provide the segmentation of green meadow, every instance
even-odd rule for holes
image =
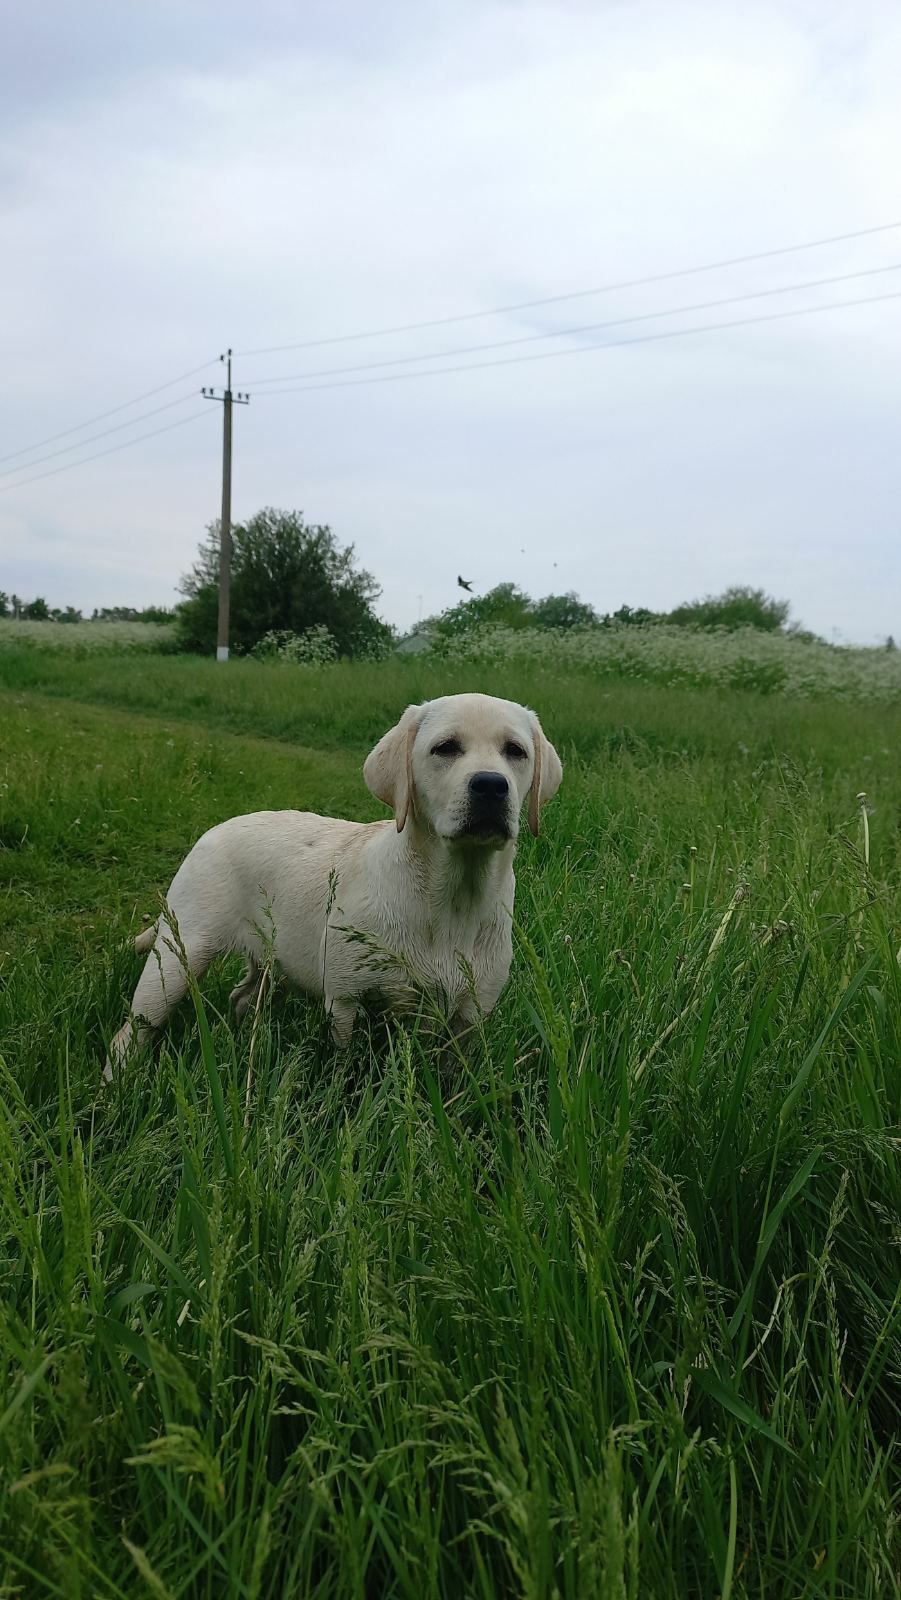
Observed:
[[[0,1596],[73,1600],[388,1600],[689,1600],[877,1600],[900,1595],[898,1429],[901,1394],[901,762],[901,697],[767,677],[662,680],[585,658],[401,659],[324,667],[213,661],[115,648],[52,650],[0,640]],[[520,841],[513,977],[466,1050],[443,1049],[431,1025],[368,1019],[345,1052],[333,1048],[318,1004],[275,987],[236,1030],[226,1008],[235,967],[214,969],[146,1057],[100,1091],[104,1046],[123,1018],[140,965],[129,946],[194,839],[237,811],[289,806],[364,819],[383,814],[360,777],[365,753],[409,702],[469,688],[532,704],[565,762],[564,781],[537,838]]]

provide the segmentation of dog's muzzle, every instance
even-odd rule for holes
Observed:
[[[463,836],[484,839],[508,839],[511,835],[509,815],[509,802],[510,786],[508,780],[502,773],[487,770],[473,773],[468,782],[468,815],[462,831]]]

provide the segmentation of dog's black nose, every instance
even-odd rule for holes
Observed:
[[[488,804],[505,799],[509,791],[509,784],[507,779],[503,774],[493,771],[478,771],[470,777],[468,786],[471,797],[477,802]]]

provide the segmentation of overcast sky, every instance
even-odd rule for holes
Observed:
[[[0,246],[0,457],[61,432],[215,358],[227,343],[247,352],[563,295],[901,220],[901,11],[896,4],[825,0],[713,4],[359,0],[209,0],[51,0],[5,10],[0,90]],[[587,345],[901,291],[900,271],[455,358],[462,365],[559,350],[561,357],[411,379],[412,366],[377,367],[318,393],[266,394],[281,373],[300,389],[307,374],[424,354],[423,370],[454,365],[450,352],[901,264],[901,229],[771,259],[411,333],[236,359],[235,385],[254,397],[235,417],[234,518],[276,504],[329,524],[382,583],[381,613],[401,627],[456,600],[458,571],[481,589],[511,578],[536,595],[572,589],[604,611],[626,603],[661,608],[738,581],[790,598],[795,616],[826,636],[869,642],[901,628],[901,299],[598,351]],[[215,365],[124,411],[2,464],[0,588],[63,605],[168,604],[219,501],[221,409],[196,394],[221,374]],[[70,471],[23,481],[198,413],[192,421]],[[401,381],[347,383],[395,372]]]

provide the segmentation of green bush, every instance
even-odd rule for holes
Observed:
[[[744,586],[732,586],[718,596],[707,596],[702,599],[682,604],[669,613],[666,619],[671,625],[704,628],[725,628],[731,630],[750,627],[767,632],[779,632],[784,630],[788,621],[790,603],[767,595],[763,590]]]
[[[393,632],[377,616],[373,608],[380,591],[372,575],[356,565],[353,547],[341,547],[327,526],[305,525],[302,514],[266,508],[233,529],[230,594],[230,642],[236,653],[251,653],[264,636],[277,631],[301,635],[314,626],[327,628],[340,654],[353,657],[389,643]],[[219,564],[219,524],[213,523],[200,547],[198,560],[179,586],[186,599],[178,610],[178,637],[183,650],[212,654],[217,638]]]

